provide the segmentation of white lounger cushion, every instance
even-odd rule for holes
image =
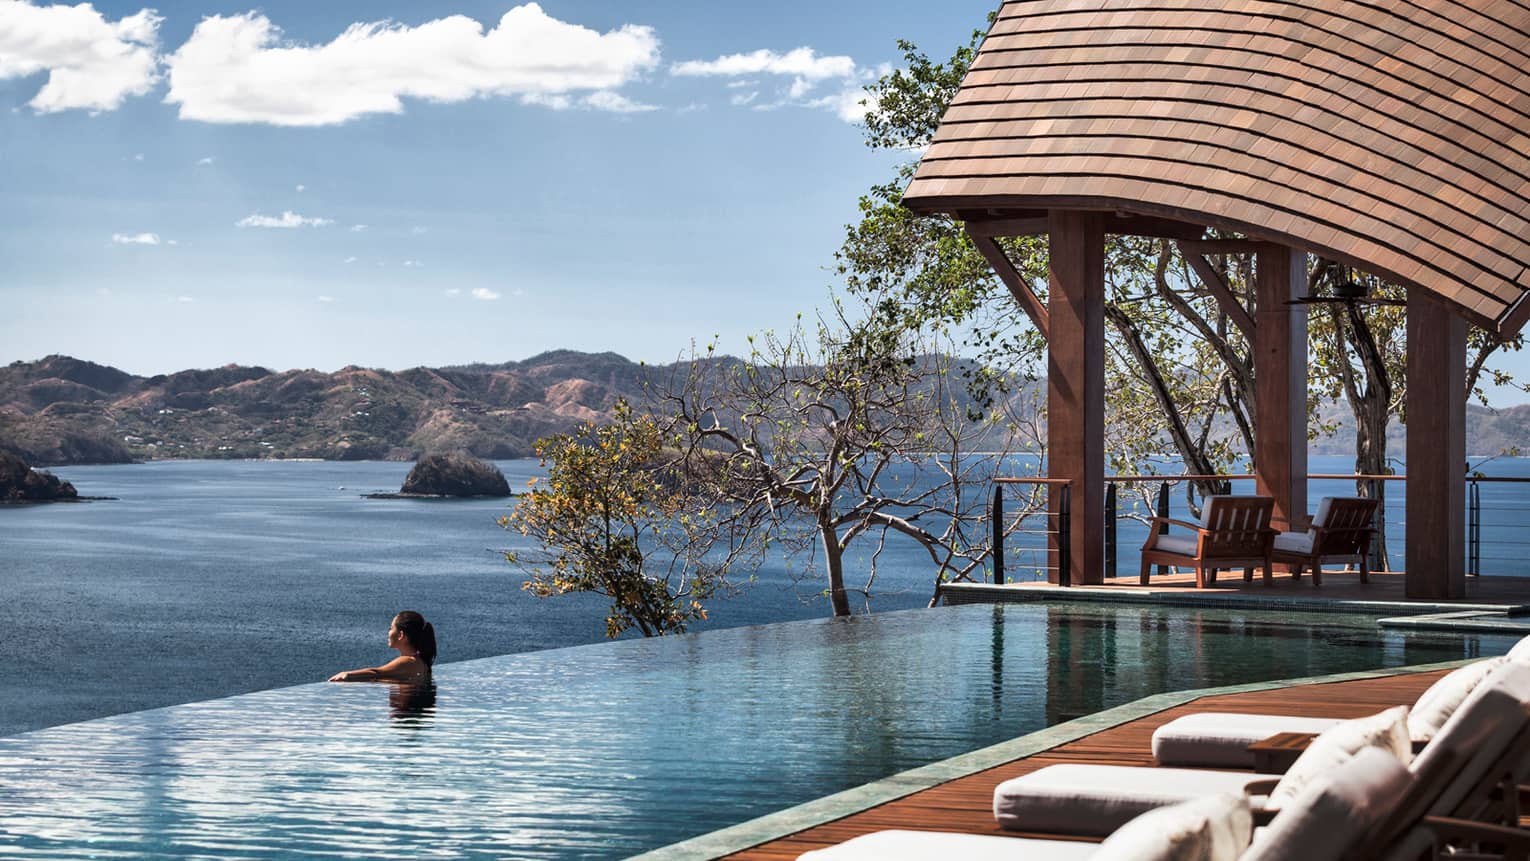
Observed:
[[[1095,857],[1102,844],[1086,842],[921,831],[887,830],[859,836],[840,844],[802,854],[798,861],[1082,861]]]
[[[1416,776],[1428,775],[1438,757],[1451,757],[1456,761],[1446,760],[1451,775],[1450,782],[1434,800],[1429,812],[1439,815],[1453,814],[1474,784],[1492,767],[1499,765],[1513,739],[1526,726],[1526,710],[1530,705],[1530,664],[1512,660],[1496,667],[1467,697],[1409,768]]]
[[[859,836],[844,843],[799,855],[800,861],[1084,861],[1234,861],[1240,857],[1252,837],[1252,816],[1247,799],[1240,793],[1223,793],[1149,811],[1120,828],[1102,843],[899,830],[890,830]]]
[[[1271,793],[1267,805],[1269,809],[1281,810],[1304,794],[1308,787],[1325,774],[1343,765],[1364,749],[1374,747],[1386,751],[1404,765],[1412,759],[1412,749],[1407,727],[1408,706],[1397,706],[1371,716],[1345,721],[1321,733],[1296,760]]]
[[[1404,795],[1413,776],[1389,751],[1372,747],[1361,751],[1341,766],[1310,782],[1304,792],[1277,815],[1268,827],[1259,830],[1249,851],[1241,861],[1336,861],[1359,844],[1369,831]]]
[[[1320,733],[1342,722],[1338,719],[1235,713],[1200,713],[1182,716],[1159,727],[1152,736],[1152,750],[1157,763],[1166,766],[1250,768],[1254,766],[1254,756],[1248,750],[1249,745],[1283,732]]]
[[[1522,662],[1530,662],[1530,635],[1519,641],[1506,655],[1508,659]]]
[[[1085,764],[1053,765],[1002,783],[994,790],[994,815],[1000,826],[1012,830],[1099,836],[1107,835],[1149,810],[1212,795],[1242,792],[1249,783],[1277,776],[1260,774]]]
[[[1507,661],[1509,657],[1501,657],[1477,662],[1458,668],[1437,681],[1420,696],[1411,710],[1408,720],[1409,733],[1413,740],[1427,742],[1435,736],[1449,718],[1481,681],[1499,666]]]
[[[1159,535],[1154,543],[1153,549],[1189,556],[1194,556],[1198,548],[1198,536],[1172,535]]]

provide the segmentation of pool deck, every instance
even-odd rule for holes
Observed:
[[[1053,727],[979,751],[899,775],[640,856],[645,861],[674,861],[721,858],[743,861],[778,861],[875,831],[893,828],[1008,836],[1049,836],[1001,831],[992,817],[992,792],[1000,782],[1058,763],[1087,763],[1154,766],[1149,747],[1152,732],[1167,721],[1195,712],[1230,711],[1346,718],[1365,716],[1397,704],[1413,702],[1427,687],[1451,669],[1471,661],[1451,663],[1157,695]]]
[[[1322,586],[1314,586],[1309,574],[1295,582],[1289,573],[1277,572],[1267,584],[1257,571],[1252,581],[1244,581],[1241,571],[1221,574],[1215,585],[1197,590],[1191,571],[1152,577],[1150,585],[1142,586],[1136,576],[1107,579],[1104,584],[1066,588],[1043,582],[1003,584],[959,583],[942,585],[941,594],[946,604],[977,603],[1106,601],[1116,603],[1144,603],[1232,608],[1236,607],[1321,612],[1358,612],[1383,616],[1381,626],[1530,633],[1530,578],[1468,577],[1466,597],[1455,600],[1423,600],[1406,598],[1404,575],[1396,572],[1372,573],[1367,584],[1360,583],[1358,573],[1337,571],[1324,573]]]
[[[939,781],[938,774],[923,775],[929,786],[898,793],[898,775],[880,783],[887,798],[835,816],[834,806],[854,806],[856,789],[642,856],[646,859],[725,858],[741,861],[780,861],[882,829],[944,830],[1007,837],[1049,837],[999,829],[993,818],[993,788],[1003,781],[1059,763],[1107,763],[1111,765],[1152,766],[1151,742],[1153,730],[1177,717],[1202,711],[1243,711],[1328,717],[1362,717],[1401,703],[1412,702],[1454,664],[1383,671],[1310,684],[1272,684],[1253,690],[1185,697],[1165,708],[1178,694],[1164,694],[1048,729],[950,761],[970,766],[1005,748],[1035,748],[1018,757]],[[914,776],[947,763],[907,772],[909,784],[921,781]],[[781,832],[750,844],[750,835],[764,835],[774,829]],[[785,830],[794,819],[804,821],[799,830]]]

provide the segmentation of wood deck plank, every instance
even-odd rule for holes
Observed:
[[[1013,836],[1057,837],[1001,831],[994,821],[991,808],[992,794],[997,783],[1058,763],[1084,763],[1153,766],[1149,743],[1154,729],[1185,714],[1222,711],[1301,715],[1340,718],[1361,717],[1397,704],[1411,703],[1446,670],[1341,682],[1306,685],[1252,692],[1209,696],[1106,729],[1046,751],[997,766],[725,857],[739,861],[781,861],[867,833],[893,828]]]

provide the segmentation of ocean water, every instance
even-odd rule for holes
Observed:
[[[384,635],[394,612],[420,610],[437,626],[443,663],[602,641],[605,603],[595,595],[538,599],[520,590],[521,577],[501,557],[519,539],[494,524],[512,500],[367,500],[361,493],[397,490],[410,464],[375,462],[164,461],[145,464],[55,469],[86,494],[119,498],[89,504],[0,507],[0,667],[0,736],[102,716],[321,680],[341,669],[374,665],[389,657]],[[711,602],[711,616],[697,631],[827,617],[821,574],[776,560],[762,568],[737,596]],[[1519,538],[1530,501],[1530,485],[1484,485],[1485,564],[1493,574],[1526,574],[1530,562]],[[929,560],[910,543],[889,540],[871,600],[859,607],[877,612],[924,607],[934,588]],[[1123,520],[1120,541],[1122,570],[1133,571],[1141,531]],[[1393,551],[1401,552],[1403,503],[1399,485],[1389,498]],[[514,488],[539,472],[536,460],[499,462]],[[1530,475],[1530,460],[1500,460],[1488,466],[1493,475]],[[1032,536],[1011,543],[1011,572],[1022,569]],[[1347,471],[1343,458],[1313,458],[1312,471]],[[865,544],[847,563],[852,586],[865,569]],[[1348,482],[1314,483],[1312,494],[1352,492]]]

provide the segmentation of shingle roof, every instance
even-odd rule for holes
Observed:
[[[1530,0],[1306,0],[1010,0],[1004,3],[902,200],[920,212],[1029,211],[1064,208],[1115,210],[1225,228],[1319,253],[1442,296],[1475,322],[1502,336],[1515,333],[1530,312]]]

